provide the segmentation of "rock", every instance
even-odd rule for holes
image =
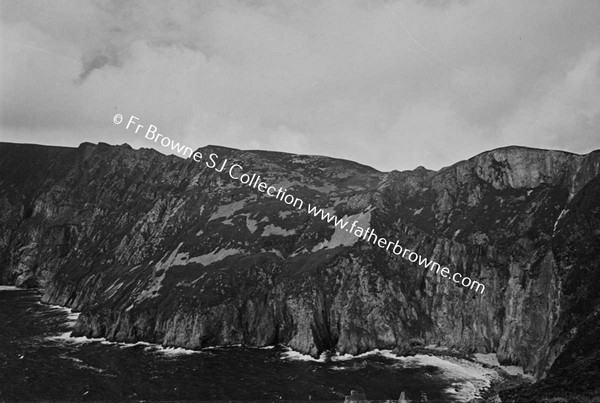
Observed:
[[[400,343],[391,351],[395,354],[399,356],[413,356],[417,354],[417,353],[413,347],[408,343]]]

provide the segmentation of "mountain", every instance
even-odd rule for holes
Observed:
[[[314,357],[326,350],[355,354],[378,348],[405,350],[410,344],[436,344],[466,352],[496,352],[501,363],[521,365],[539,380],[535,385],[502,392],[507,401],[560,396],[591,396],[600,392],[596,381],[599,374],[600,350],[596,342],[600,334],[600,149],[585,155],[512,146],[489,151],[434,172],[423,168],[385,173],[347,160],[261,151],[244,151],[214,146],[198,149],[199,161],[163,155],[154,150],[86,143],[76,148],[0,143],[0,282],[42,289],[43,301],[82,310],[75,334],[131,342],[140,340],[190,348],[232,344],[263,346],[281,343]],[[358,225],[486,286],[484,290],[465,287],[308,213],[308,203]],[[286,191],[295,200],[273,197],[237,179],[243,173],[260,175],[260,181]]]

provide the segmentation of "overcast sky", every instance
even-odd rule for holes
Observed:
[[[0,141],[77,146],[81,142],[129,143],[135,148],[152,146],[146,139],[113,124],[113,114],[136,115],[142,124],[155,124],[163,134],[195,148],[210,144],[242,148],[325,155],[350,159],[385,171],[411,169],[421,165],[434,170],[490,149],[512,144],[585,153],[600,147],[600,0],[509,1],[428,0],[384,1],[256,1],[0,1]]]

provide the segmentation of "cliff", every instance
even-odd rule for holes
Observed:
[[[315,356],[328,349],[354,354],[377,348],[404,348],[412,339],[471,352],[497,352],[501,362],[521,365],[540,379],[573,377],[571,364],[585,372],[585,358],[596,368],[600,359],[592,341],[598,337],[600,238],[600,150],[584,155],[511,146],[487,152],[435,172],[421,168],[410,171],[383,173],[369,167],[340,159],[208,146],[198,151],[239,163],[245,170],[309,203],[372,228],[379,234],[486,285],[484,294],[457,285],[306,213],[230,178],[226,171],[219,173],[202,163],[161,154],[153,150],[85,143],[76,148],[66,148],[0,143],[0,278],[3,283],[41,287],[44,301],[82,310],[76,334],[130,342],[141,340],[191,348],[240,343],[261,346],[281,343]]]

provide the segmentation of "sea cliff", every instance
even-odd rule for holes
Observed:
[[[405,350],[412,344],[434,344],[469,353],[496,352],[501,363],[519,365],[540,380],[562,379],[597,367],[600,296],[597,285],[600,278],[600,150],[584,155],[512,146],[488,151],[435,172],[421,167],[411,171],[382,172],[347,160],[210,146],[198,150],[204,155],[217,154],[260,174],[262,179],[334,214],[372,228],[377,233],[486,285],[484,294],[460,286],[311,215],[242,184],[200,162],[160,154],[153,150],[85,143],[75,148],[0,143],[0,282],[43,289],[43,302],[63,305],[81,311],[75,334],[131,342],[140,340],[189,348],[234,344],[262,346],[283,343],[300,352],[317,356],[326,349],[355,355],[375,348]]]

